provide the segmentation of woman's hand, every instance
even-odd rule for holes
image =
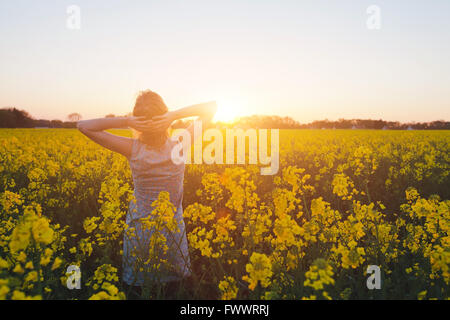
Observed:
[[[146,117],[140,116],[141,117],[130,116],[132,117],[128,117],[128,126],[140,132],[152,131],[152,120],[147,120]]]
[[[154,116],[151,120],[147,120],[146,117],[135,117],[133,116],[128,118],[128,126],[138,131],[143,132],[149,132],[147,131],[156,132],[162,132],[168,129],[172,123],[175,119],[173,114],[170,111],[164,114],[159,116]]]
[[[150,125],[152,130],[156,132],[163,132],[169,128],[172,123],[175,119],[175,114],[169,111],[162,115],[152,117],[151,123]]]

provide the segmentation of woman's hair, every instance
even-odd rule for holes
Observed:
[[[135,105],[133,111],[133,116],[143,116],[147,119],[150,120],[152,117],[165,114],[168,110],[168,109],[162,98],[156,93],[150,90],[144,90],[146,91],[141,91],[136,99]],[[158,148],[162,146],[166,141],[168,137],[168,131],[164,132],[142,132],[136,131],[137,138],[142,142],[152,147]]]

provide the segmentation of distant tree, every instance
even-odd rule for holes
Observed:
[[[76,122],[82,119],[82,116],[78,113],[72,113],[67,116],[68,120],[72,122]]]
[[[16,108],[5,108],[0,110],[0,127],[13,128],[29,128],[34,126],[34,121],[30,114],[24,110],[20,110]]]
[[[63,122],[60,120],[51,120],[50,123],[50,127],[55,128],[62,128],[63,126]]]
[[[106,118],[115,118],[115,115],[113,114],[109,114],[104,117]]]
[[[34,122],[34,126],[37,127],[50,127],[50,121],[48,120],[42,119],[38,119],[40,120],[35,120]]]
[[[0,112],[0,127],[5,128],[12,128],[16,127],[16,120],[15,116],[11,111],[10,109],[1,109]]]

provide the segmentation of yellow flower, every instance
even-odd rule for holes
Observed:
[[[63,260],[58,257],[56,257],[53,264],[51,269],[52,271],[58,268],[60,268],[58,267],[62,264]]]
[[[25,273],[24,272],[24,270],[20,264],[16,264],[14,270],[13,268],[13,272],[21,274]]]
[[[228,277],[224,277],[224,280],[220,281],[218,286],[221,293],[221,299],[224,300],[228,300],[235,299],[237,295],[238,291],[237,285],[235,280],[233,277],[229,276]]]
[[[320,258],[315,260],[313,264],[305,274],[306,278],[304,282],[304,286],[308,286],[313,288],[315,290],[323,290],[325,285],[334,285],[334,280],[332,277],[334,273],[331,267],[326,260]],[[329,298],[328,294],[327,296],[323,296],[327,299]]]
[[[254,290],[258,283],[259,282],[264,288],[269,286],[271,282],[271,278],[273,274],[271,262],[269,258],[264,254],[253,252],[250,258],[250,262],[246,266],[246,270],[248,274],[242,277],[243,280],[249,282],[249,290]]]
[[[419,292],[417,298],[419,300],[423,300],[425,299],[427,294],[427,290],[426,290]]]
[[[84,221],[83,226],[85,230],[88,234],[93,232],[97,227],[98,226],[96,223],[99,219],[100,221],[100,217],[92,217],[90,218],[86,218]]]
[[[17,261],[22,262],[20,263],[25,263],[27,256],[24,251],[21,251],[17,257]]]
[[[35,271],[31,271],[33,272],[28,273],[26,277],[25,278],[25,282],[36,282],[38,278],[38,273]]]
[[[0,269],[5,269],[9,268],[9,263],[5,260],[1,258],[0,259]]]
[[[9,245],[10,248],[12,253],[18,252],[20,250],[25,250],[28,246],[29,245],[31,236],[29,227],[28,225],[24,223],[19,223],[14,229],[12,233],[11,238]]]
[[[0,285],[0,300],[5,300],[7,295],[8,294],[10,290],[8,286],[4,285]]]
[[[44,253],[41,257],[40,263],[42,266],[46,266],[50,263],[53,252],[50,248],[46,248]]]
[[[33,236],[36,242],[46,244],[52,243],[54,231],[50,228],[48,220],[45,218],[39,218],[38,220],[34,222],[32,226],[32,230]]]
[[[14,290],[11,299],[14,300],[40,300],[43,298],[39,295],[33,296],[28,296],[23,292],[18,290]]]

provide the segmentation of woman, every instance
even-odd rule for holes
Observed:
[[[132,201],[126,218],[128,229],[124,236],[123,261],[123,281],[131,288],[142,287],[146,284],[162,283],[171,288],[190,275],[190,262],[184,224],[182,216],[183,212],[182,203],[183,192],[184,164],[177,161],[172,161],[172,151],[176,144],[181,142],[175,137],[169,138],[169,128],[174,120],[196,116],[201,120],[203,125],[209,124],[216,111],[216,103],[212,102],[194,105],[174,111],[169,111],[163,100],[157,93],[148,90],[140,93],[136,100],[133,112],[133,116],[87,120],[78,122],[78,129],[86,136],[107,149],[120,153],[128,159],[133,176],[135,201]],[[167,242],[166,250],[156,250],[154,245],[159,239],[154,230],[146,227],[142,221],[155,218],[153,204],[163,190],[168,194],[174,209],[174,217],[179,225],[176,232],[162,232]],[[135,130],[139,136],[135,139],[114,135],[104,131],[113,128],[126,128],[127,126]],[[155,267],[155,261],[150,261],[156,251],[157,260],[164,261],[168,268]],[[193,138],[193,123],[187,129]]]

